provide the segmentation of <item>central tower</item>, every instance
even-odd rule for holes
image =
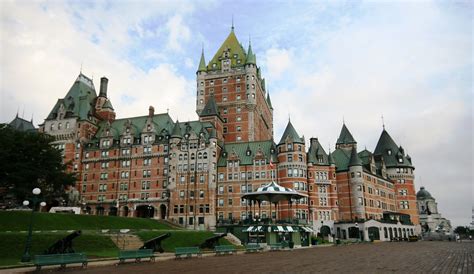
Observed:
[[[273,133],[273,110],[269,95],[265,89],[265,80],[261,76],[261,72],[256,63],[256,57],[249,42],[247,53],[236,37],[233,26],[231,31],[212,59],[206,64],[203,50],[197,72],[197,89],[196,110],[199,116],[212,96],[217,106],[218,111],[223,121],[223,137],[225,142],[242,142],[268,140],[272,139]]]

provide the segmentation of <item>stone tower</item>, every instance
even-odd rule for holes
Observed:
[[[217,106],[218,112],[223,121],[223,137],[225,142],[240,142],[268,140],[272,139],[273,129],[273,112],[269,95],[265,92],[265,82],[256,63],[256,58],[250,43],[246,52],[238,40],[232,27],[231,32],[206,66],[203,50],[197,72],[197,90],[196,111],[199,116],[212,96]]]

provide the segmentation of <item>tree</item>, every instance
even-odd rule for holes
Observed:
[[[48,202],[64,194],[64,186],[75,184],[75,174],[65,172],[66,168],[62,161],[62,156],[59,150],[50,145],[54,138],[43,133],[18,131],[6,125],[0,125],[0,185],[8,194],[13,194],[17,201],[21,201],[29,196],[33,188],[38,187],[42,190],[42,198]]]

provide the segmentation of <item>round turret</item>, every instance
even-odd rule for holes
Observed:
[[[428,191],[423,187],[421,187],[419,191],[418,191],[416,195],[418,197],[416,198],[422,200],[427,199],[434,199]]]

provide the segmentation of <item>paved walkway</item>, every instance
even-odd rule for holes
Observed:
[[[320,248],[297,249],[288,251],[265,252],[257,254],[242,254],[226,256],[206,256],[201,259],[166,260],[162,258],[154,263],[143,262],[138,264],[132,263],[116,266],[112,265],[108,266],[93,264],[88,269],[82,269],[73,267],[68,268],[63,272],[72,273],[106,273],[110,272],[117,273],[313,273],[317,272],[330,273],[417,273],[473,273],[474,241],[461,243],[449,242],[384,243],[364,244],[358,244],[343,246]],[[49,269],[43,272],[57,272]]]

